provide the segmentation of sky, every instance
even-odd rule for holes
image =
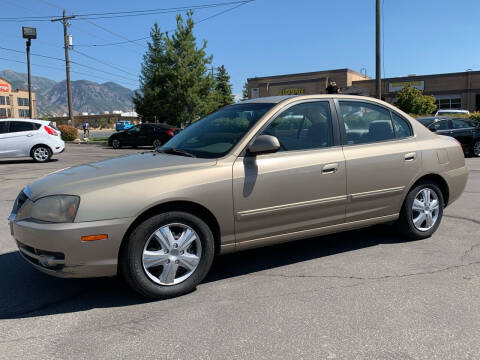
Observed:
[[[375,0],[256,0],[197,24],[194,31],[199,45],[204,38],[207,42],[207,53],[213,55],[213,66],[225,65],[230,75],[234,93],[239,95],[247,78],[253,77],[346,68],[358,71],[365,67],[368,76],[375,77]],[[476,0],[383,0],[383,57],[382,76],[387,77],[454,72],[479,69],[480,49],[477,45],[480,2]],[[147,40],[108,46],[84,46],[120,42],[148,36],[153,23],[157,22],[163,31],[175,29],[175,13],[110,19],[73,20],[68,32],[73,35],[74,50],[70,52],[72,62],[72,80],[85,79],[101,83],[113,81],[132,89],[138,88],[138,76]],[[234,0],[144,0],[137,1],[114,0],[0,0],[1,8],[0,47],[25,51],[25,42],[21,35],[21,26],[37,26],[38,40],[32,40],[31,53],[64,59],[63,30],[59,22],[41,21],[7,22],[3,19],[36,16],[60,16],[64,7],[69,14],[80,14],[155,9],[229,2]],[[31,56],[32,74],[60,81],[65,79],[64,61]],[[26,73],[25,53],[16,53],[0,48],[0,69],[8,69]],[[235,5],[197,10],[193,16],[197,21],[235,6]]]

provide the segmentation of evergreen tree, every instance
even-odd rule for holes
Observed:
[[[218,100],[218,108],[228,105],[232,104],[234,102],[234,98],[232,92],[232,86],[230,83],[230,77],[224,65],[217,68],[217,72],[215,78],[215,91],[217,92]]]
[[[248,82],[245,82],[243,87],[242,90],[242,100],[245,100],[249,98],[248,87]]]
[[[197,47],[196,39],[193,33],[194,24],[191,10],[184,21],[181,15],[177,15],[177,27],[173,35],[162,34],[156,23],[151,32],[151,40],[148,45],[148,50],[144,57],[140,81],[141,85],[140,92],[135,94],[134,100],[136,111],[145,119],[151,120],[155,118],[160,121],[174,125],[187,124],[216,109],[217,105],[216,96],[212,96],[214,89],[214,81],[208,73],[208,66],[212,61],[212,57],[206,55],[206,40],[201,47]]]

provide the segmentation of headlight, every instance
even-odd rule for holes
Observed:
[[[68,195],[54,195],[52,196],[48,196],[38,199],[35,201],[27,200],[17,213],[16,218],[17,220],[21,220],[29,218],[47,222],[62,223],[73,222],[79,205],[80,199],[78,196]]]

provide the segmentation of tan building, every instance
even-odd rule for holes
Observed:
[[[382,79],[382,99],[392,104],[396,99],[396,93],[406,86],[413,86],[423,91],[427,95],[433,95],[436,99],[438,109],[466,109],[470,111],[480,111],[480,71],[467,71],[465,72],[428,75],[411,75],[404,77],[388,78]],[[324,94],[329,81],[335,81],[338,87],[345,93],[369,96],[375,96],[375,80],[362,74],[349,69],[340,69],[324,71],[255,78],[248,78],[248,88],[249,98],[291,94]]]
[[[330,81],[335,81],[337,86],[340,88],[350,87],[354,81],[371,79],[370,77],[355,71],[348,69],[333,70],[313,72],[274,76],[250,78],[248,80],[248,88],[249,98],[283,95],[321,94],[326,92],[326,88]]]
[[[29,109],[29,99],[27,90],[23,90],[17,89],[13,90],[11,84],[6,80],[0,77],[0,118],[30,118]],[[35,92],[32,92],[32,106],[33,118],[37,117],[36,107]]]

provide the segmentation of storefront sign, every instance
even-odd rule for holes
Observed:
[[[389,92],[396,92],[400,91],[405,87],[407,86],[412,88],[416,88],[423,91],[424,89],[424,81],[399,81],[397,82],[390,82],[389,85]]]
[[[289,89],[283,89],[280,91],[280,95],[302,95],[305,93],[305,89],[301,88],[293,88]]]
[[[0,92],[9,92],[9,85],[4,83],[0,83]]]

